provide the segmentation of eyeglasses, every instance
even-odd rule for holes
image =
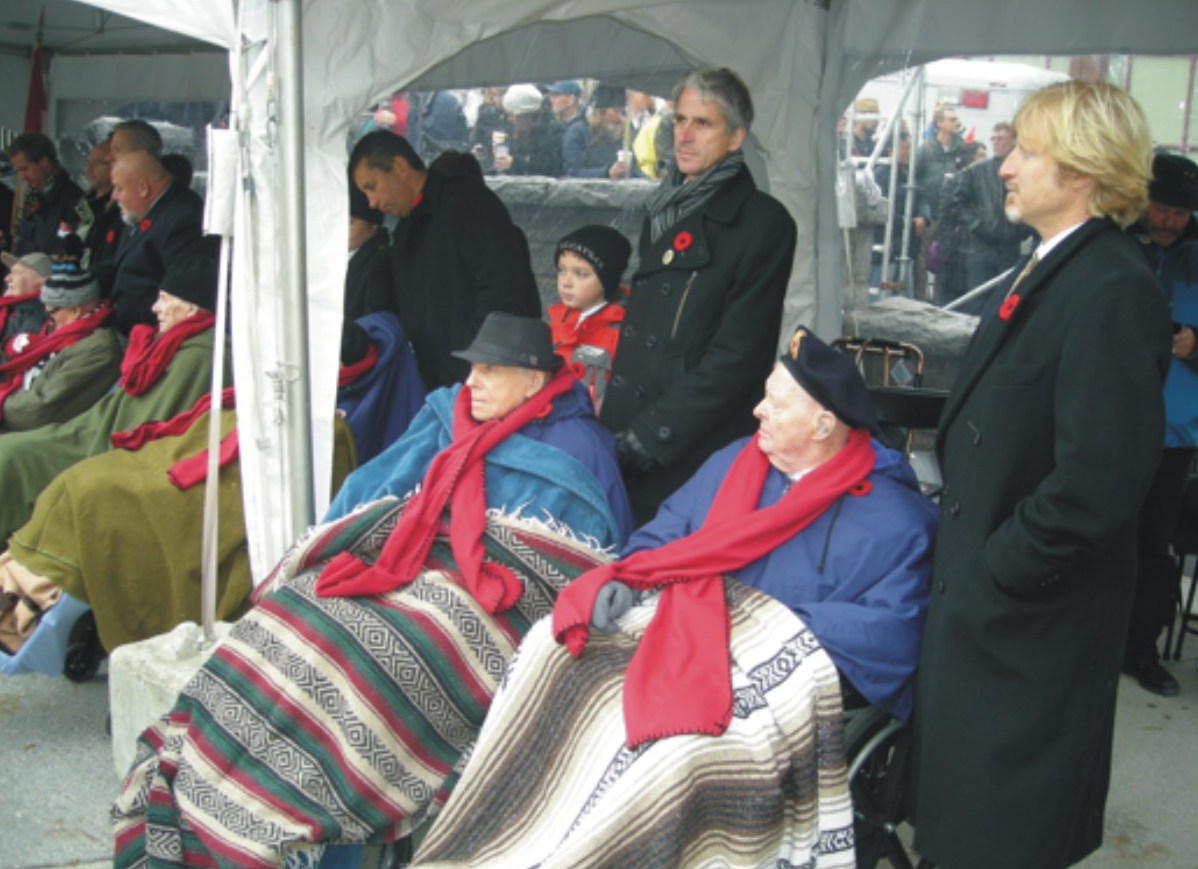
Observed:
[[[45,312],[47,317],[51,317],[63,309],[60,307],[56,307],[47,305],[45,308]]]
[[[111,165],[111,161],[103,160],[88,160],[85,165],[92,166],[106,166]]]

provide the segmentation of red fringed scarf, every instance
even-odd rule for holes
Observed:
[[[142,395],[156,383],[182,343],[189,338],[201,333],[214,325],[215,317],[210,313],[202,311],[179,322],[165,333],[159,334],[154,326],[139,324],[132,328],[128,346],[121,363],[121,375],[120,386],[126,393],[133,396]]]
[[[542,389],[502,419],[476,423],[470,415],[471,395],[469,387],[461,387],[454,405],[453,442],[434,457],[424,477],[420,490],[410,499],[373,566],[345,552],[338,554],[325,568],[315,583],[318,596],[326,597],[384,594],[413,580],[421,568],[440,525],[443,511],[448,507],[453,522],[449,523],[450,544],[467,592],[491,614],[505,611],[517,601],[523,588],[511,572],[500,565],[484,562],[481,536],[485,528],[484,456],[490,449],[534,419],[547,414],[553,399],[571,389],[575,379],[564,367]]]
[[[831,459],[809,472],[773,506],[755,509],[770,466],[754,435],[734,460],[700,529],[655,550],[646,550],[584,573],[562,590],[553,609],[553,632],[576,658],[585,648],[591,614],[598,591],[609,581],[618,580],[639,591],[664,586],[656,612],[630,662],[623,694],[627,744],[631,749],[648,740],[686,733],[722,734],[728,726],[732,712],[728,635],[729,623],[721,576],[763,557],[811,523],[842,495],[852,490],[873,470],[874,458],[867,430],[853,430],[846,446]]]
[[[92,312],[47,334],[31,335],[29,343],[23,352],[0,365],[0,408],[10,395],[20,390],[24,374],[44,359],[74,344],[91,334],[108,320],[113,312],[109,301],[104,301]]]
[[[338,375],[338,387],[342,388],[355,382],[371,370],[376,364],[378,357],[376,348],[371,344],[362,360],[352,365],[340,367]]]

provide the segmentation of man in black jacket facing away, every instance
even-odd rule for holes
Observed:
[[[470,345],[487,314],[495,310],[530,317],[541,317],[541,306],[524,233],[514,224],[502,201],[474,174],[447,175],[427,168],[407,140],[388,131],[375,131],[362,138],[353,149],[348,163],[352,181],[366,196],[370,207],[400,218],[392,234],[392,274],[400,320],[411,343],[424,384],[430,390],[464,381],[470,365],[450,355],[454,350]]]

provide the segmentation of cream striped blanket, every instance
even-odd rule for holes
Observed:
[[[843,750],[841,705],[837,671],[810,631],[782,604],[733,580],[725,580],[731,616],[732,679],[735,708],[732,724],[723,736],[677,736],[626,749],[620,692],[628,662],[656,604],[656,595],[634,608],[620,620],[620,635],[592,633],[584,654],[577,661],[552,640],[549,618],[534,624],[511,664],[455,793],[420,847],[415,865],[423,869],[543,869],[721,867],[841,869],[854,866],[853,821]]]

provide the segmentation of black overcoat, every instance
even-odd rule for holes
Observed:
[[[1136,246],[1110,220],[1094,218],[1066,238],[1021,282],[1001,313],[983,324],[974,338],[942,416],[937,448],[946,483],[917,686],[917,849],[942,869],[1058,869],[1099,847],[1108,782],[1116,691],[1136,572],[1136,518],[1158,464],[1164,429],[1162,385],[1169,361],[1171,335],[1166,306]]]
[[[601,412],[601,422],[614,432],[631,429],[659,465],[647,475],[625,479],[638,521],[643,521],[717,449],[754,430],[753,408],[762,398],[765,380],[776,358],[783,303],[796,245],[796,225],[783,205],[757,190],[748,169],[741,169],[700,208],[651,242],[647,220],[639,241],[640,264],[633,281],[611,379]]]
[[[393,233],[391,266],[400,320],[411,344],[425,388],[431,390],[463,381],[469,372],[469,363],[450,355],[469,346],[488,312],[501,311],[521,316],[541,317],[541,305],[525,234],[513,222],[503,202],[481,180],[465,176],[447,177],[432,169],[427,174],[421,197],[411,214],[398,223]]]
[[[189,188],[173,181],[136,225],[126,226],[109,259],[103,259],[94,269],[102,287],[110,293],[114,304],[116,327],[125,335],[136,324],[157,325],[157,320],[152,311],[166,273],[188,256],[200,251],[203,237],[203,200]]]

